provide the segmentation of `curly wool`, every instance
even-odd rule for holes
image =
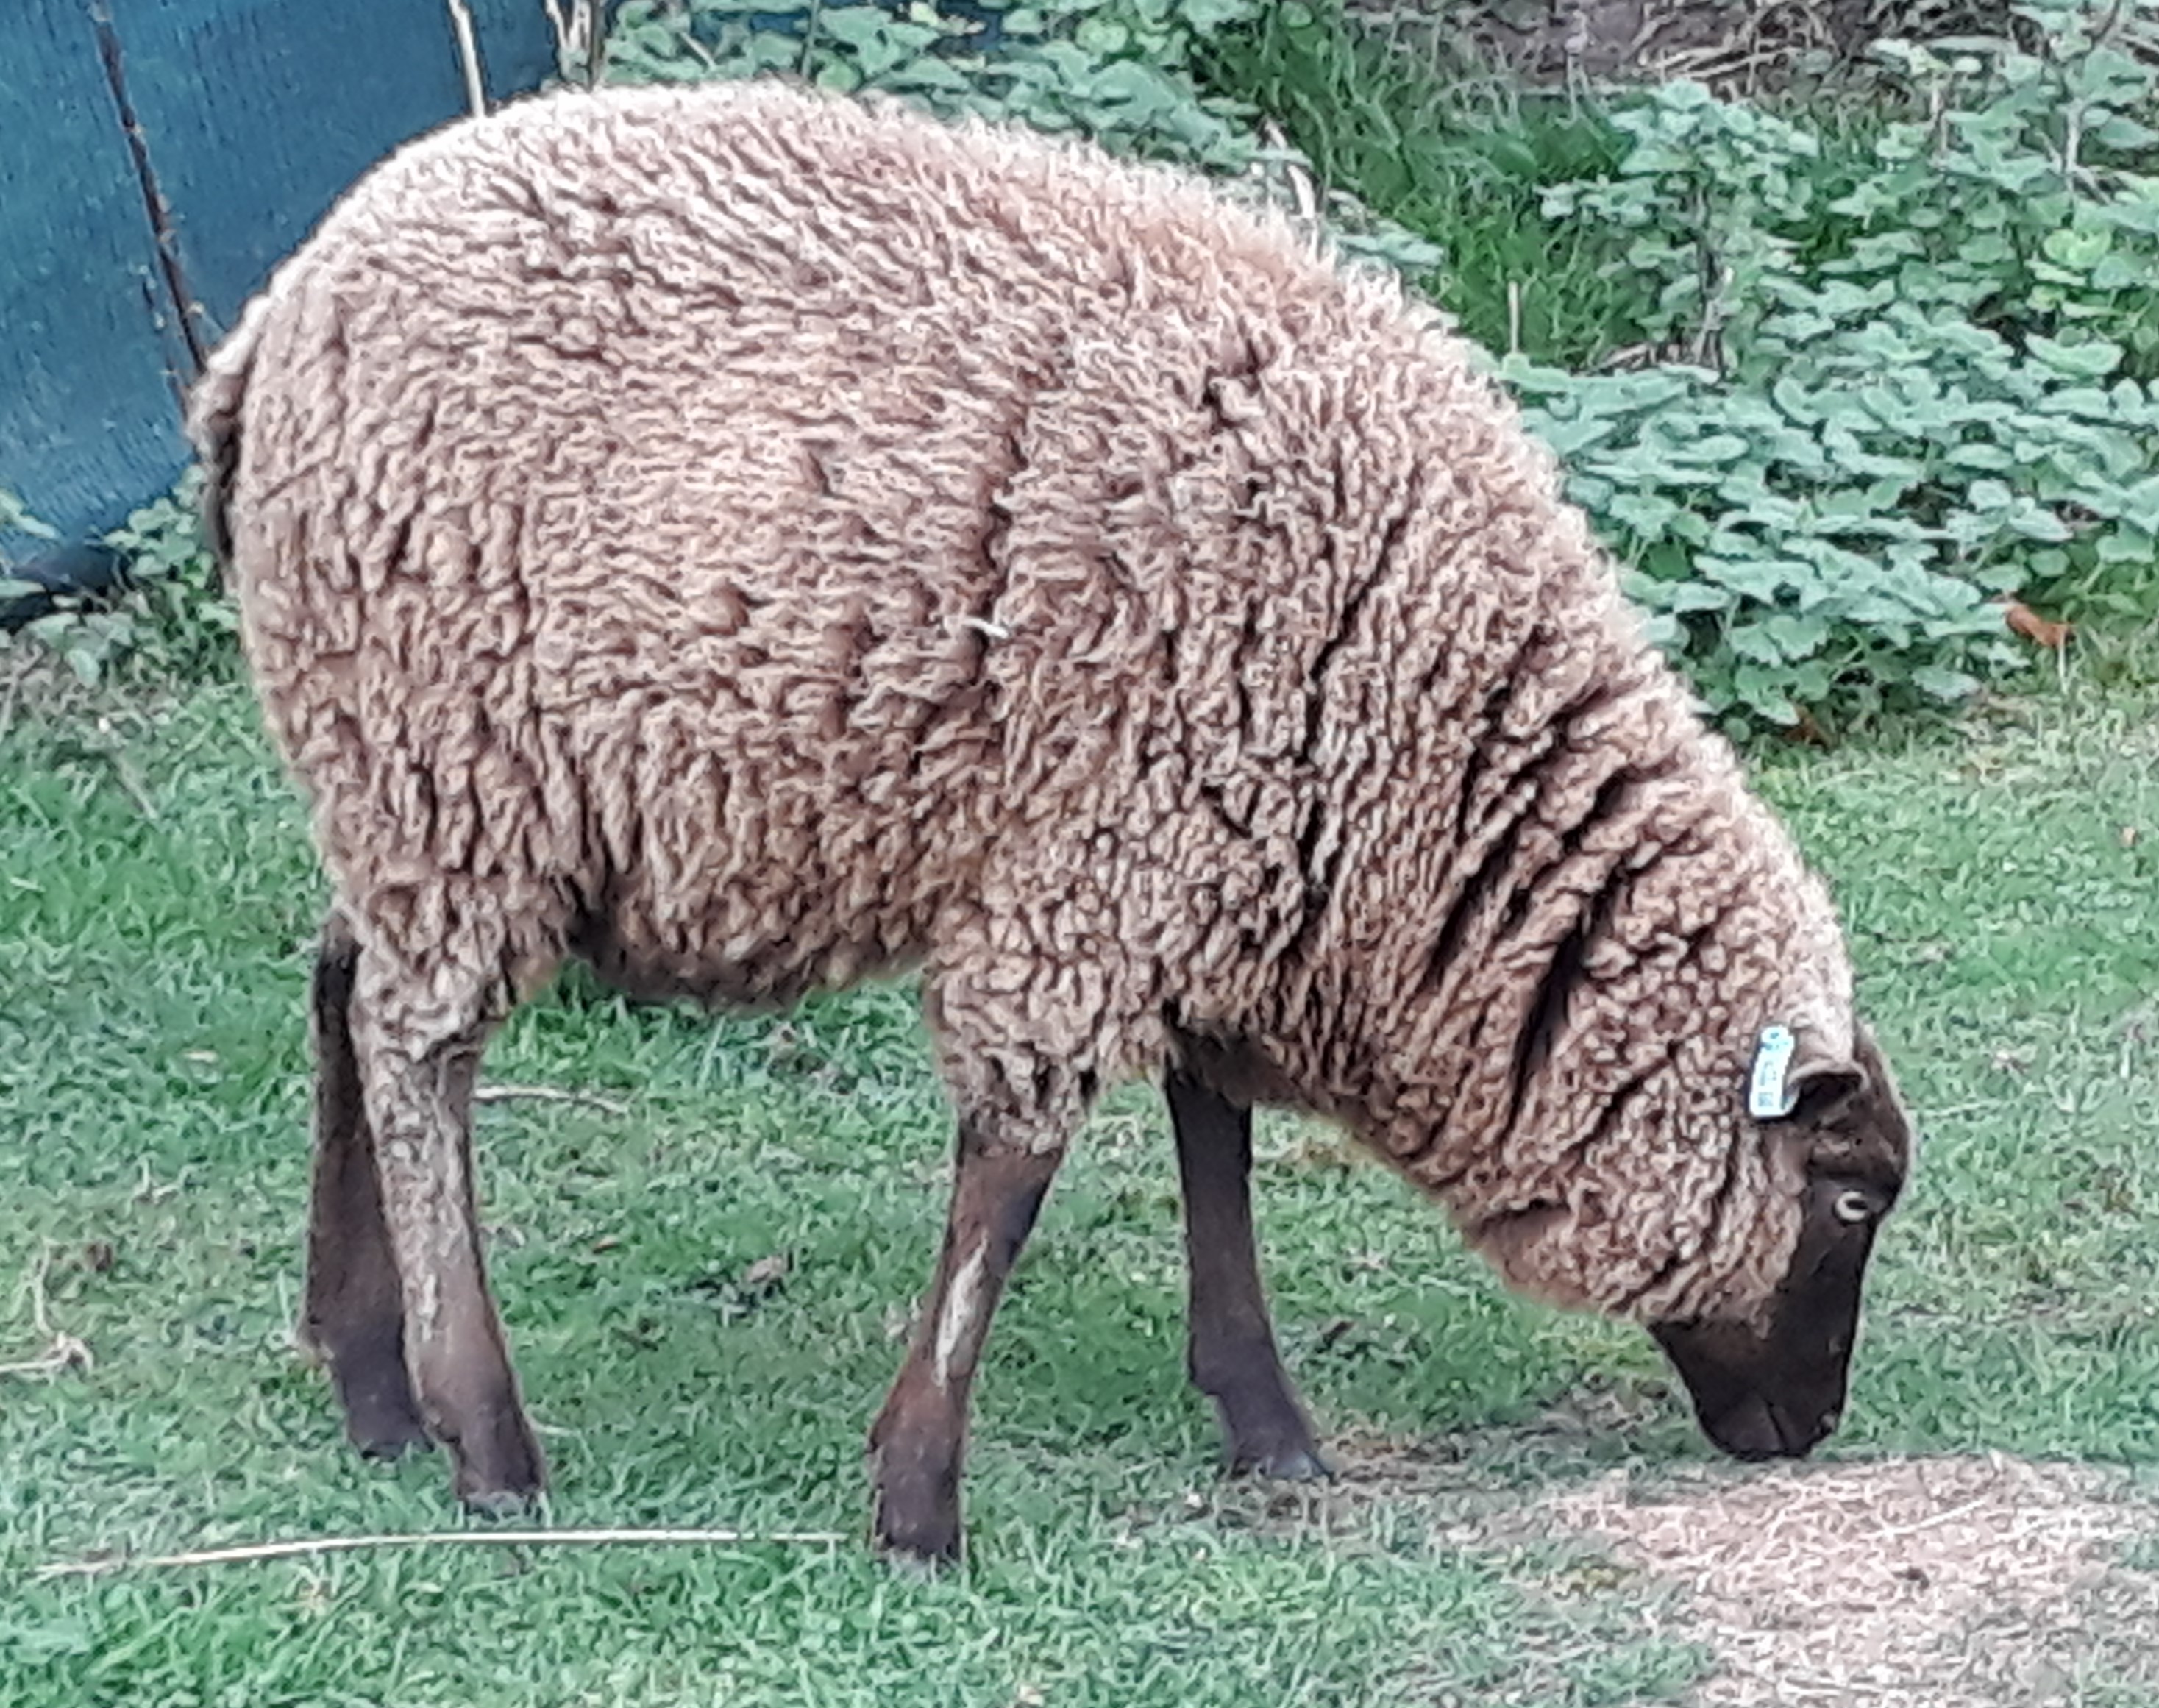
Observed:
[[[211,364],[194,407],[269,727],[315,804],[316,837],[363,949],[447,1016],[476,991],[496,1013],[574,952],[634,991],[766,1002],[919,963],[942,1068],[958,1105],[1017,1141],[1060,1146],[1100,1087],[1186,1059],[1239,1090],[1330,1113],[1440,1201],[1514,1282],[1555,1300],[1648,1319],[1763,1312],[1797,1240],[1799,1186],[1744,1111],[1743,1082],[1759,1027],[1782,1022],[1844,1057],[1854,1047],[1850,970],[1827,897],[1640,634],[1550,461],[1434,316],[1192,181],[1015,131],[960,127],[769,85],[561,93],[425,138],[365,179],[278,274]]]

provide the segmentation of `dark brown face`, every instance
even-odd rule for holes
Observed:
[[[1794,1257],[1773,1303],[1766,1330],[1711,1320],[1655,1324],[1651,1330],[1686,1384],[1705,1433],[1722,1449],[1745,1460],[1802,1457],[1836,1427],[1846,1400],[1850,1358],[1858,1325],[1864,1274],[1879,1223],[1898,1198],[1911,1161],[1911,1130],[1882,1058],[1862,1027],[1851,1062],[1809,1064],[1794,1072],[1800,1098],[1791,1115],[1762,1124],[1769,1143],[1796,1145],[1805,1159],[1804,1219]]]

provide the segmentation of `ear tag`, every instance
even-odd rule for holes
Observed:
[[[1772,1025],[1761,1032],[1753,1069],[1748,1095],[1748,1114],[1760,1121],[1789,1116],[1797,1105],[1797,1093],[1787,1087],[1787,1072],[1797,1044],[1794,1034],[1784,1026]]]

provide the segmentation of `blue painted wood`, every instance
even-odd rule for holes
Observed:
[[[141,194],[114,112],[84,0],[27,0],[0,55],[0,482],[72,540],[111,519],[130,502],[169,484],[184,463],[173,387],[153,313],[158,297],[155,249]],[[18,562],[34,544],[18,536],[0,540],[0,551]]]
[[[355,177],[396,144],[467,111],[466,90],[444,0],[366,0],[365,5],[308,0],[110,0],[125,49],[128,85],[175,222],[184,274],[215,335]],[[498,101],[533,86],[553,69],[551,41],[540,0],[470,0],[492,98]]]
[[[188,351],[141,183],[101,56],[94,11],[109,18],[127,97],[164,205],[196,340],[208,345],[351,180],[401,142],[467,111],[465,87],[445,0],[3,0],[11,19],[0,66],[0,482],[75,543],[96,536],[170,484],[185,463],[176,388],[189,370]],[[532,89],[553,69],[551,39],[540,0],[470,0],[492,98]],[[42,557],[52,579],[95,578],[95,561]],[[37,573],[34,541],[0,537],[0,555]]]

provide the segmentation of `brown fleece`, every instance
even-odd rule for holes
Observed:
[[[1801,1163],[1765,1141],[1742,1096],[1758,1028],[1791,1026],[1806,1058],[1853,1057],[1850,969],[1828,898],[1640,634],[1551,465],[1457,342],[1385,280],[1340,273],[1278,221],[1224,205],[1199,184],[1039,138],[756,85],[557,94],[433,134],[371,173],[277,275],[213,360],[194,406],[270,728],[314,803],[316,836],[363,954],[364,1023],[405,1058],[465,1038],[576,953],[634,991],[766,1002],[919,963],[943,1071],[961,1114],[1028,1146],[1060,1148],[1099,1088],[1182,1060],[1238,1089],[1328,1112],[1438,1198],[1516,1285],[1639,1319],[1759,1315],[1795,1246]]]

